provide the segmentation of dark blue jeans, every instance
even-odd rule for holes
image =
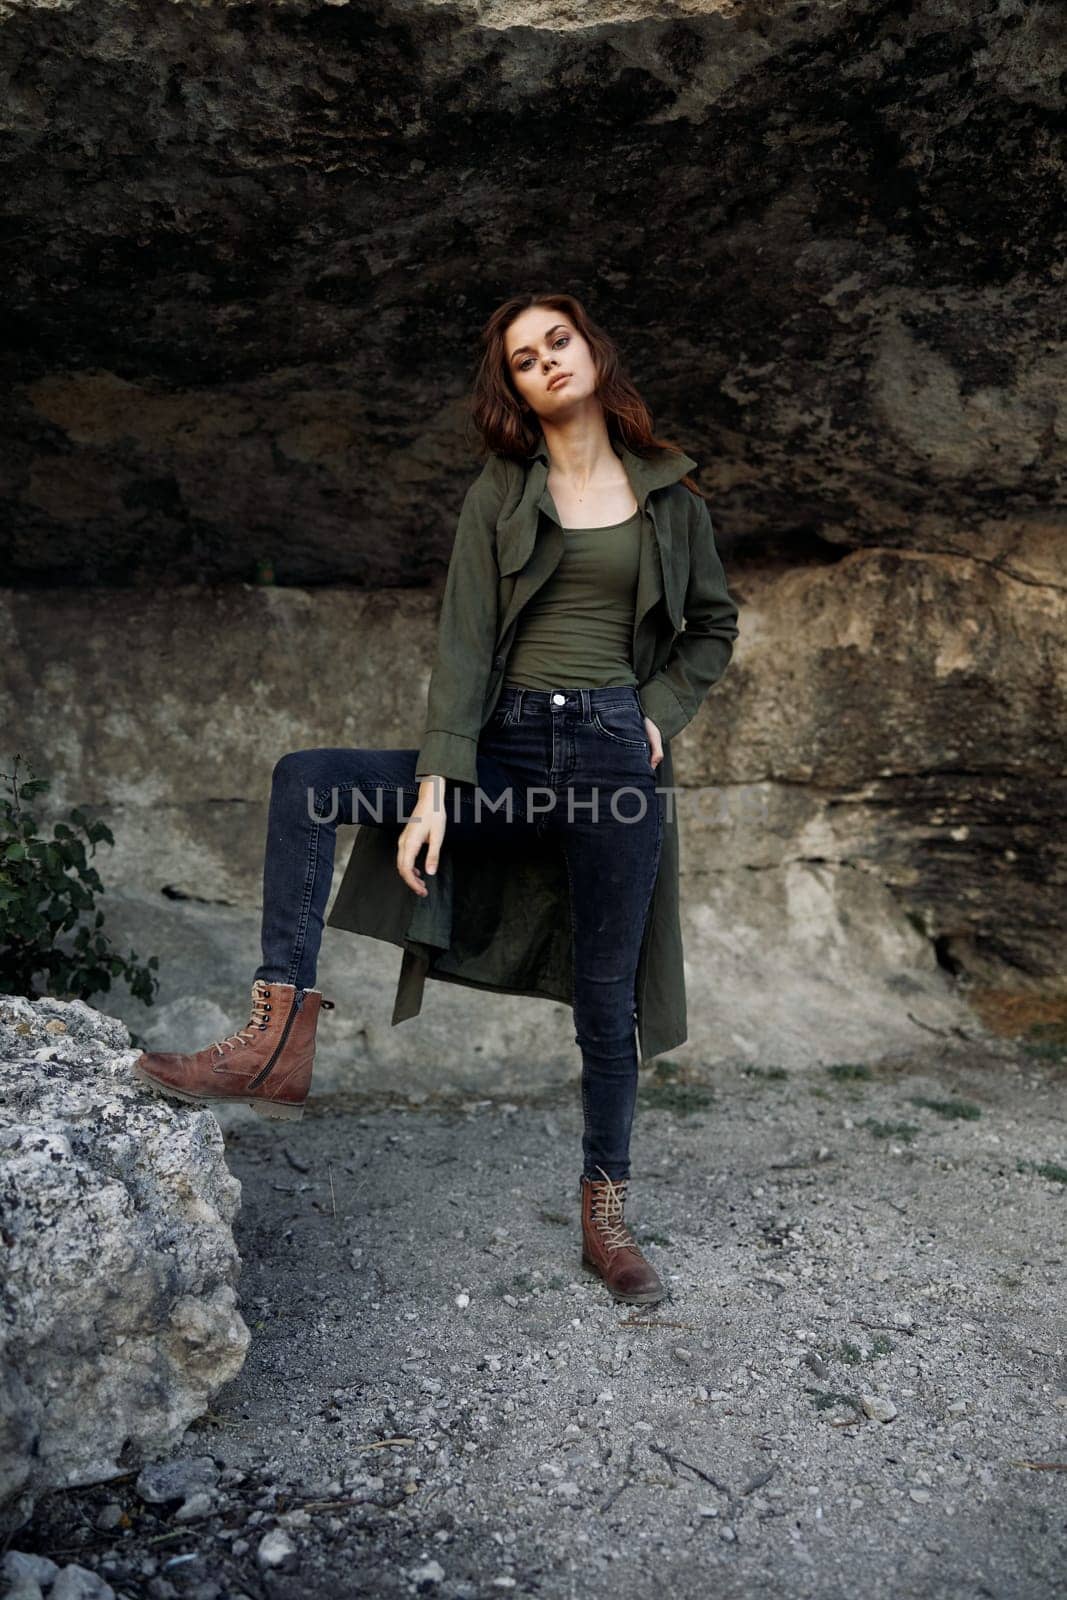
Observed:
[[[532,689],[505,685],[477,746],[478,785],[446,782],[446,837],[495,839],[521,832],[559,839],[567,868],[573,938],[575,1039],[582,1056],[583,1173],[626,1179],[638,1077],[635,975],[662,842],[665,796],[659,793],[635,687]],[[273,768],[263,883],[262,962],[255,977],[313,988],[333,868],[338,823],[401,828],[415,812],[418,794],[417,749],[317,748],[288,753]],[[494,807],[510,791],[511,804]]]

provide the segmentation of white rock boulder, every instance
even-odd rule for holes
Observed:
[[[221,1127],[210,1111],[168,1102],[136,1082],[129,1069],[136,1057],[126,1025],[80,1002],[0,996],[0,1535],[22,1526],[43,1490],[104,1481],[171,1449],[220,1388],[241,1370],[250,1334],[237,1308],[236,1285],[241,1265],[231,1227],[240,1205],[240,1183],[227,1171]]]

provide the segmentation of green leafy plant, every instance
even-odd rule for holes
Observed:
[[[710,1090],[697,1084],[665,1082],[654,1080],[648,1083],[640,1084],[638,1095],[641,1106],[651,1110],[666,1110],[682,1117],[705,1110],[713,1104],[713,1096]]]
[[[902,1143],[910,1143],[916,1134],[923,1130],[917,1125],[901,1121],[885,1121],[870,1117],[866,1117],[861,1125],[868,1128],[873,1136],[880,1138],[890,1138],[898,1140]]]
[[[1035,1059],[1056,1062],[1067,1061],[1067,1021],[1062,1020],[1032,1023],[1028,1030],[1027,1036],[1021,1040],[1021,1048],[1028,1055]]]
[[[842,1062],[827,1065],[827,1072],[837,1080],[870,1079],[872,1075],[870,1066],[865,1063],[859,1063]]]
[[[1037,1163],[1026,1160],[1018,1160],[1016,1164],[1016,1170],[1020,1172],[1034,1172],[1050,1181],[1061,1183],[1067,1185],[1067,1168],[1058,1163],[1052,1162]]]
[[[707,1109],[714,1101],[710,1090],[698,1083],[691,1081],[691,1069],[669,1058],[656,1062],[647,1076],[642,1072],[638,1090],[639,1104],[649,1109],[666,1110],[682,1116]]]
[[[20,755],[15,755],[12,773],[0,773],[6,793],[0,797],[0,991],[35,999],[44,994],[85,1000],[111,988],[112,978],[123,977],[134,997],[151,1006],[159,982],[154,973],[160,959],[153,955],[143,965],[132,950],[126,958],[117,954],[101,929],[105,914],[96,909],[91,926],[81,923],[65,950],[57,941],[83,918],[94,913],[96,892],[103,892],[102,880],[90,860],[101,842],[114,846],[114,837],[104,822],[91,820],[77,807],[70,812],[68,821],[54,822],[51,840],[39,836],[37,819],[28,803],[51,787],[47,778],[19,778]]]
[[[841,1341],[837,1347],[836,1358],[846,1364],[855,1365],[892,1352],[894,1347],[891,1341],[880,1333],[870,1343],[866,1351],[861,1347],[849,1341]]]
[[[843,1406],[851,1407],[859,1419],[863,1417],[861,1405],[857,1396],[851,1394],[835,1391],[821,1391],[813,1386],[806,1385],[805,1390],[811,1397],[811,1402],[815,1409],[820,1411]]]
[[[911,1103],[930,1110],[946,1119],[976,1120],[981,1116],[981,1108],[976,1104],[960,1100],[941,1100],[920,1096],[910,1096]]]

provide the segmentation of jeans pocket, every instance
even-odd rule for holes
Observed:
[[[648,750],[649,744],[644,728],[643,715],[636,699],[632,702],[613,704],[593,709],[592,724],[596,731],[613,742],[637,749]]]

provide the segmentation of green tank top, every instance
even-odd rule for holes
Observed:
[[[540,689],[637,685],[632,663],[632,636],[640,555],[641,513],[639,509],[623,522],[598,528],[564,529],[564,552],[554,572],[522,610],[506,666],[504,684]]]

